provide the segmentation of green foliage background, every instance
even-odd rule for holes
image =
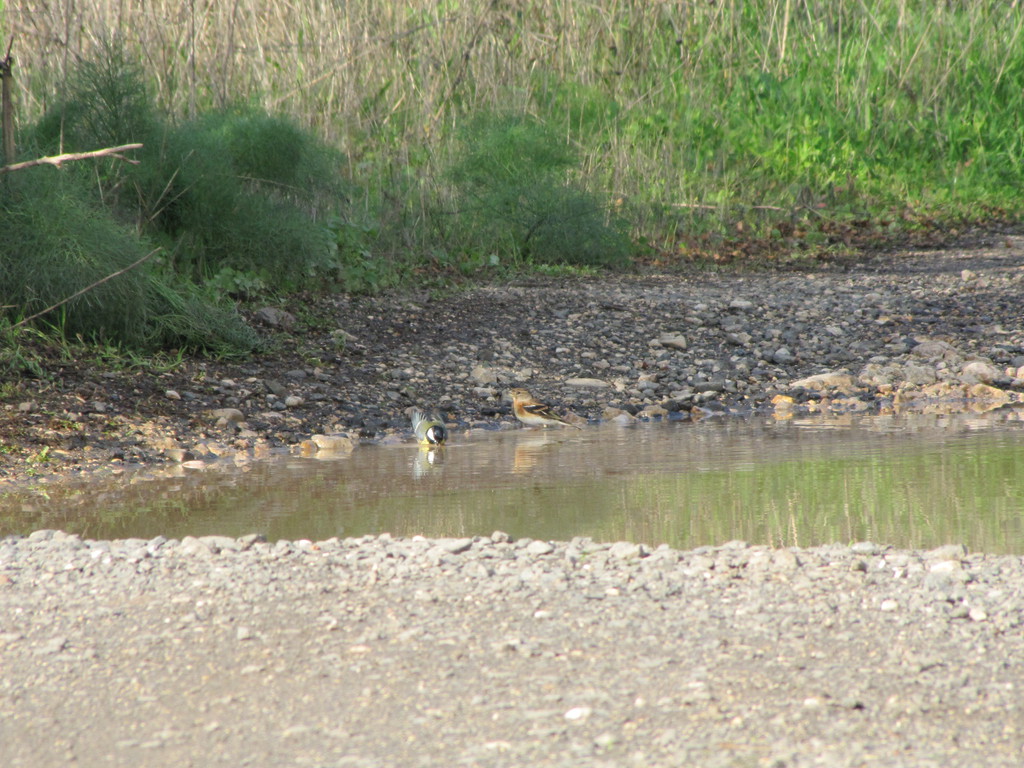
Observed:
[[[643,4],[471,0],[276,4],[263,0],[240,0],[227,12],[214,2],[125,4],[96,0],[90,3],[5,7],[0,24],[16,33],[24,152],[83,149],[135,140],[146,143],[137,167],[107,161],[60,171],[90,195],[89,203],[61,198],[94,253],[100,207],[145,248],[158,243],[165,252],[146,273],[216,298],[313,286],[370,292],[510,267],[622,267],[638,256],[668,266],[746,241],[758,255],[780,258],[898,237],[919,228],[954,229],[966,221],[1019,221],[1024,180],[1024,7],[993,1],[931,4],[909,0],[771,0]],[[3,211],[25,210],[10,196]]]

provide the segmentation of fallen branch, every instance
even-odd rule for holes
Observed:
[[[140,143],[134,143],[79,153],[67,153],[8,165],[0,166],[0,174],[46,164],[60,167],[62,163],[66,162],[105,156],[110,156],[132,164],[139,164],[139,161],[123,156],[120,152],[142,148],[144,145]]]
[[[0,80],[2,84],[0,98],[2,102],[0,120],[2,124],[2,159],[4,163],[14,162],[15,154],[14,116],[12,88],[13,80],[13,61],[11,54],[14,37],[12,33],[5,57],[0,60]]]
[[[718,205],[689,203],[671,203],[670,207],[704,210],[718,210],[724,206]],[[737,206],[740,207],[747,207],[753,210],[787,211],[791,209],[782,207],[769,205],[752,205],[750,206]]]
[[[77,297],[112,279],[133,269],[151,257],[162,249],[159,247],[154,249],[142,257],[131,264],[113,273],[108,275],[81,289],[64,299],[52,305],[29,317],[25,318],[11,326],[13,329],[19,327],[48,313],[71,301]]]

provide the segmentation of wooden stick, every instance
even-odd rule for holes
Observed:
[[[669,207],[705,210],[716,210],[727,206],[704,204],[671,203]],[[761,210],[786,211],[791,209],[782,207],[769,205],[756,205],[746,206],[739,204],[734,207],[747,207],[753,210]]]
[[[2,129],[3,137],[2,158],[4,163],[12,163],[16,156],[16,149],[14,132],[13,83],[13,61],[11,54],[14,37],[12,33],[5,57],[0,60],[0,79],[2,83],[0,98],[2,102]]]
[[[58,167],[65,162],[105,156],[111,156],[132,164],[139,164],[139,161],[122,156],[120,152],[142,148],[144,145],[140,143],[134,143],[79,153],[66,153],[8,165],[0,166],[0,174],[6,173],[31,167],[47,164]]]
[[[71,301],[77,297],[110,280],[136,267],[151,257],[162,249],[157,247],[133,263],[113,273],[108,275],[81,289],[64,299],[37,313],[18,322],[11,326],[11,328],[16,328],[42,316],[63,305]]]

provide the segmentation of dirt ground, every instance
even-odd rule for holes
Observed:
[[[42,353],[43,376],[5,382],[0,407],[0,484],[45,482],[129,466],[243,455],[255,458],[294,448],[314,434],[345,433],[358,439],[378,439],[408,430],[407,409],[414,404],[441,408],[454,427],[511,418],[501,391],[522,382],[590,419],[599,418],[608,404],[635,411],[653,403],[683,413],[695,407],[759,407],[780,390],[776,384],[836,367],[856,372],[873,356],[923,337],[960,343],[966,353],[990,354],[987,341],[1010,350],[997,363],[1011,366],[1013,334],[1019,327],[1019,275],[1024,266],[1024,244],[1015,234],[977,233],[945,249],[871,254],[854,261],[806,264],[799,268],[768,268],[575,278],[534,278],[459,291],[440,297],[424,294],[380,297],[294,296],[278,306],[246,306],[243,313],[268,341],[264,349],[245,361],[192,358],[163,370],[155,364],[106,359],[82,347],[76,360],[52,351]],[[568,387],[565,382],[579,377],[604,379],[606,390]],[[668,332],[689,339],[681,353],[656,341]]]
[[[931,552],[902,551],[870,543],[781,551],[734,542],[687,552],[581,541],[391,539],[266,543],[255,537],[99,542],[44,530],[0,539],[0,750],[9,766],[540,766],[905,767],[1016,766],[1024,762],[1024,560],[947,547]],[[999,234],[950,251],[879,255],[857,264],[723,274],[641,275],[483,287],[448,297],[319,297],[249,314],[272,342],[266,352],[242,362],[191,359],[170,370],[112,368],[89,360],[50,359],[43,378],[8,384],[0,416],[0,490],[116,471],[125,466],[299,450],[310,435],[340,433],[371,440],[407,433],[409,404],[437,403],[454,427],[512,419],[499,393],[520,380],[593,419],[613,404],[628,412],[769,407],[780,392],[795,406],[822,396],[789,383],[824,370],[876,368],[876,383],[855,386],[844,407],[891,407],[898,390],[885,375],[942,377],[952,370],[992,371],[990,390],[1019,394],[1024,353],[1020,308],[1024,243]],[[918,346],[926,340],[939,355],[925,359]],[[600,377],[603,389],[568,382]]]

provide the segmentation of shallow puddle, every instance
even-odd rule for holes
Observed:
[[[685,548],[740,539],[753,543],[808,546],[866,540],[903,547],[927,548],[962,541],[973,551],[1024,554],[1024,409],[1004,409],[986,414],[736,419],[592,426],[579,430],[514,430],[455,434],[445,449],[427,452],[412,443],[360,447],[350,455],[336,458],[285,457],[203,470],[176,468],[169,477],[132,472],[94,483],[0,496],[0,535],[55,527],[91,538],[264,534],[269,539],[321,539],[388,532],[397,536],[464,537],[502,530],[517,538],[566,539],[583,534],[598,540],[627,540]]]

